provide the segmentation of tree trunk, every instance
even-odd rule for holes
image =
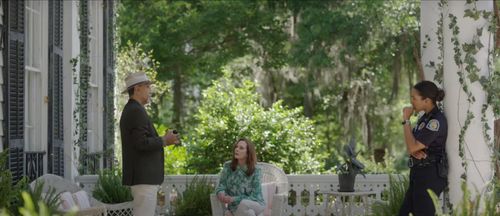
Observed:
[[[260,72],[257,72],[256,76],[255,76],[260,84],[257,88],[258,88],[262,96],[262,104],[266,109],[271,107],[276,101],[277,90],[278,91],[276,86],[279,85],[274,75],[274,70],[275,69],[271,68],[262,67]],[[267,64],[266,59],[268,59],[269,58],[266,53],[261,54],[264,56],[262,64],[265,65]]]
[[[425,79],[423,65],[422,67],[422,62],[420,50],[420,40],[418,36],[418,34],[414,34],[415,43],[413,47],[413,57],[418,70],[417,69],[418,75],[417,77],[419,82]]]
[[[414,70],[408,70],[408,87],[409,85],[408,92],[408,98],[410,95],[410,93],[413,86]]]
[[[372,132],[372,127],[370,117],[368,114],[368,113],[365,114],[366,122],[366,143],[369,151],[370,153],[373,148],[372,137],[373,139]]]
[[[498,4],[497,0],[494,0],[493,3],[494,9],[494,13],[496,21],[496,40],[495,49],[500,49],[500,29],[500,20]]]
[[[307,76],[305,82],[304,101],[304,113],[306,117],[312,118],[313,116],[313,94],[312,90],[310,86],[310,74],[307,74]]]
[[[401,69],[402,69],[401,58],[403,50],[401,47],[400,47],[397,52],[393,62],[392,68],[393,76],[393,82],[390,100],[389,102],[391,103],[398,95],[399,86]],[[398,43],[400,46],[404,43]]]
[[[335,122],[333,121],[335,120],[331,119],[333,111],[332,110],[328,110],[330,111],[325,112],[325,122],[322,122],[327,125],[327,129],[325,134],[324,135],[326,139],[326,144],[327,152],[330,153],[331,153],[332,147],[332,134],[333,134],[331,125],[333,124],[330,122]],[[329,107],[328,109],[330,109]]]
[[[273,69],[267,69],[267,71],[270,81],[269,79],[270,84],[269,95],[270,103],[269,107],[271,107],[277,100],[278,87],[276,87],[280,85],[279,79],[278,81],[277,78],[275,75],[277,74],[275,70]]]
[[[494,153],[497,154],[500,152],[500,119],[496,119],[494,123],[494,135],[495,149]],[[500,181],[500,161],[498,160],[497,160],[495,165],[496,169],[496,173],[497,179],[499,179]]]
[[[183,82],[182,77],[182,73],[180,67],[176,70],[175,75],[173,88],[174,98],[174,102],[173,106],[174,110],[174,115],[172,121],[173,124],[176,129],[179,130],[182,128],[181,119],[182,119],[183,107],[183,97],[182,86]]]

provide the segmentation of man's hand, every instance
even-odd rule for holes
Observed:
[[[403,110],[403,120],[409,120],[414,111],[413,107],[404,107]]]
[[[425,159],[427,156],[425,152],[423,151],[418,151],[414,153],[411,155],[415,158],[420,160],[421,159]]]
[[[180,142],[179,138],[179,134],[176,133],[174,134],[173,130],[168,130],[166,134],[163,137],[164,146],[172,145],[177,144],[181,143]]]

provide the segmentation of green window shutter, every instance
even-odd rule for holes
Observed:
[[[6,112],[6,125],[7,127],[6,140],[9,151],[9,168],[12,172],[14,181],[19,180],[24,174],[24,86],[25,74],[24,70],[25,66],[25,45],[24,39],[25,7],[24,1],[7,1],[5,6],[7,10],[5,15],[7,20],[7,35],[6,80],[5,78],[6,86],[5,96]]]
[[[63,0],[53,0],[49,2],[49,86],[49,94],[48,133],[49,137],[48,142],[48,172],[60,176],[64,176],[64,143],[63,104]]]

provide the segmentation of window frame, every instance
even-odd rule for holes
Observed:
[[[89,20],[90,32],[89,37],[90,41],[89,46],[90,49],[89,62],[91,70],[89,79],[88,102],[87,106],[88,112],[87,130],[88,152],[89,153],[103,152],[103,137],[104,133],[103,124],[103,111],[104,113],[103,101],[103,48],[102,50],[104,40],[102,26],[103,28],[103,3],[99,1],[89,1]]]
[[[24,141],[25,151],[36,151],[47,152],[48,132],[47,126],[48,116],[48,49],[48,3],[41,1],[25,1],[25,66],[24,71],[25,75],[24,84],[25,89],[24,100],[25,111],[24,114],[24,134],[25,138]],[[46,160],[46,156],[43,159]]]

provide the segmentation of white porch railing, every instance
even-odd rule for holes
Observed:
[[[296,216],[303,215],[324,215],[326,204],[333,202],[333,196],[319,193],[321,191],[336,191],[338,188],[338,179],[337,175],[287,175],[288,177],[290,191],[289,195],[288,205],[285,211],[285,215],[292,215]],[[185,191],[187,184],[196,176],[192,175],[167,175],[161,189],[165,192],[165,209],[171,209],[172,205],[172,201]],[[359,174],[356,179],[355,190],[375,191],[375,196],[371,199],[380,200],[382,191],[389,187],[389,176],[386,174],[380,174],[376,175],[366,175],[366,179]],[[97,175],[85,175],[76,177],[77,182],[81,183],[86,191],[92,191],[97,179]],[[352,209],[353,215],[362,215],[369,209],[364,209],[363,205],[355,205]],[[218,179],[218,175],[198,175],[205,176],[214,186]]]

